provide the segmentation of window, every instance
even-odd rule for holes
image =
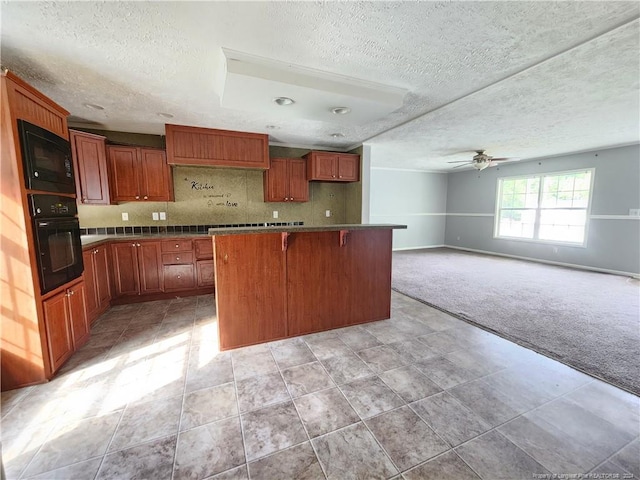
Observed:
[[[499,238],[515,238],[546,242],[585,245],[587,223],[593,174],[593,169],[585,170],[499,179],[498,188],[495,236]]]

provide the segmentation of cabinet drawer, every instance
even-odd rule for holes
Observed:
[[[192,264],[193,262],[193,254],[191,251],[187,252],[183,251],[178,251],[174,253],[162,253],[162,265],[169,265]]]
[[[162,252],[170,252],[187,251],[191,251],[193,247],[192,246],[192,240],[166,240],[162,242]]]
[[[194,240],[194,246],[196,259],[213,259],[213,243],[211,237],[207,237],[206,239],[200,239]]]
[[[194,268],[193,263],[189,265],[167,265],[163,266],[165,291],[191,289],[195,286]]]

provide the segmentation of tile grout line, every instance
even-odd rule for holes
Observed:
[[[304,443],[308,440],[322,473],[326,479],[328,478],[327,474],[316,449],[309,434],[308,430],[300,414],[298,407],[286,381],[283,374],[282,369],[273,355],[273,353],[270,346],[270,351],[275,362],[279,373],[290,397],[290,400],[296,412],[307,437],[307,439]],[[311,353],[316,360],[301,365],[317,362],[320,363],[315,354],[304,340],[301,341]],[[294,366],[286,368],[294,368]]]
[[[193,346],[193,338],[195,326],[195,309],[194,311],[194,317],[191,329],[191,334],[189,340],[189,349],[187,354],[186,369],[182,392],[182,399],[176,434],[175,446],[173,458],[170,478],[174,479],[175,475],[181,429],[187,392],[186,391],[186,387],[189,376],[189,370]],[[161,329],[163,324],[164,324],[167,313],[166,310],[163,320],[160,325]],[[157,341],[158,332],[154,338],[154,344],[156,339]],[[197,309],[197,299],[196,301],[196,311]],[[169,303],[170,307],[173,300]]]

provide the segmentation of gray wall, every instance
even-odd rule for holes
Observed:
[[[640,270],[640,218],[629,216],[629,208],[640,208],[640,146],[631,146],[509,164],[487,169],[481,172],[469,171],[448,174],[447,197],[447,217],[445,229],[444,243],[451,246],[588,267],[605,270],[638,274]],[[586,247],[576,247],[497,239],[493,238],[497,180],[501,177],[581,169],[579,168],[595,168],[593,192]]]
[[[403,224],[408,226],[407,230],[394,230],[393,237],[393,246],[394,250],[439,246],[443,245],[444,239],[446,217],[447,185],[447,175],[443,173],[432,173],[416,171],[383,169],[372,168],[370,178],[370,223],[388,223]]]

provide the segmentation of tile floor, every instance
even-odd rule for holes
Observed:
[[[93,327],[91,341],[74,356],[51,383],[2,394],[2,443],[6,478],[69,479],[325,479],[514,479],[551,478],[550,474],[592,474],[591,478],[640,478],[639,405],[638,398],[394,292],[391,319],[227,352],[218,352],[213,298],[195,297],[111,308]]]

